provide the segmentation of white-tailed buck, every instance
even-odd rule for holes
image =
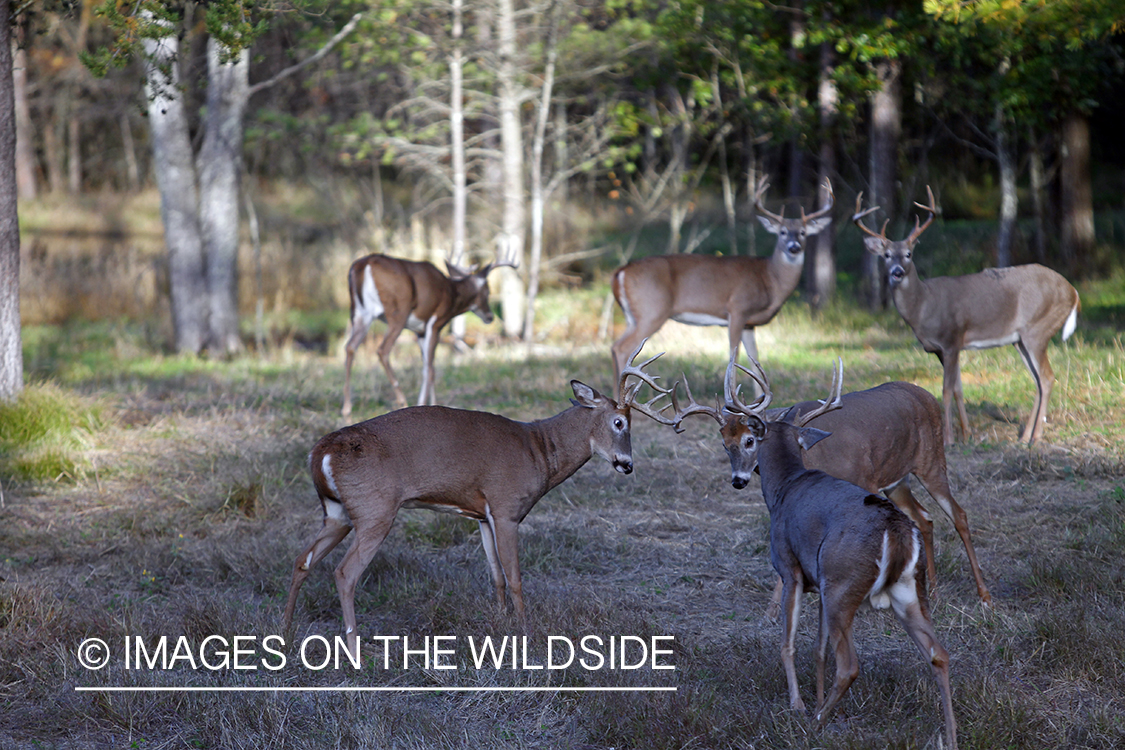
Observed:
[[[970,432],[962,391],[959,357],[962,350],[991,348],[1011,343],[1017,348],[1035,383],[1036,395],[1032,411],[1020,438],[1030,445],[1042,437],[1054,377],[1047,355],[1048,342],[1061,327],[1064,341],[1074,332],[1079,306],[1078,291],[1057,272],[1037,264],[991,269],[971,275],[920,279],[911,256],[919,237],[932,222],[937,211],[932,191],[927,187],[930,205],[914,204],[930,213],[924,224],[916,218],[914,229],[905,240],[893,241],[886,237],[886,221],[878,234],[863,225],[862,218],[878,209],[877,205],[862,212],[862,193],[858,194],[853,222],[868,236],[863,240],[868,251],[884,259],[895,306],[926,351],[936,354],[943,367],[944,441],[953,444],[952,403],[956,401],[961,433],[967,438]]]
[[[418,335],[423,361],[422,380],[417,405],[434,404],[434,356],[442,329],[456,316],[472,309],[486,324],[492,321],[487,280],[489,272],[501,266],[514,266],[514,262],[503,260],[475,270],[461,268],[447,261],[448,277],[429,262],[400,259],[373,253],[355,261],[350,268],[348,276],[350,303],[350,330],[346,343],[344,401],[341,413],[346,417],[351,414],[351,372],[356,350],[362,343],[372,322],[378,318],[388,325],[378,349],[378,357],[394,391],[397,406],[406,407],[407,401],[390,363],[390,352],[403,329],[407,328]]]
[[[612,291],[625,316],[626,330],[612,346],[615,373],[621,372],[627,356],[641,340],[650,337],[669,319],[692,325],[728,326],[730,355],[736,357],[741,342],[750,357],[758,357],[753,329],[770,321],[797,286],[802,274],[806,239],[830,225],[834,200],[831,185],[827,183],[828,201],[819,211],[792,219],[768,211],[761,202],[769,183],[763,182],[755,193],[759,222],[778,239],[770,258],[701,256],[688,254],[654,256],[634,261],[618,269],[612,277]]]
[[[745,477],[758,467],[763,495],[769,512],[771,561],[782,582],[782,662],[787,679],[791,709],[803,711],[794,662],[796,631],[803,592],[819,591],[820,605],[817,656],[817,705],[814,719],[822,726],[860,671],[852,635],[855,614],[865,602],[877,610],[890,607],[931,668],[940,689],[948,747],[956,749],[956,725],[952,709],[948,653],[938,640],[930,615],[926,590],[925,549],[920,530],[888,500],[864,488],[803,465],[802,454],[830,434],[809,425],[814,420],[841,406],[842,362],[836,370],[830,396],[815,409],[795,417],[787,410],[781,418],[770,419],[765,412],[772,398],[769,383],[757,362],[752,362],[758,375],[731,360],[726,372],[725,410],[739,417],[724,421],[721,431],[735,477]],[[763,395],[749,406],[741,401],[734,383],[736,366],[757,380]],[[824,695],[824,674],[829,645],[836,660],[836,674],[830,693]],[[677,422],[690,413],[709,410],[693,403],[686,409],[677,409]]]
[[[400,508],[424,508],[477,520],[498,603],[504,605],[506,589],[518,617],[525,619],[518,555],[517,527],[542,496],[572,475],[595,454],[607,459],[619,473],[632,473],[631,414],[634,410],[665,424],[673,423],[652,405],[669,391],[656,385],[656,378],[642,371],[656,356],[639,365],[626,367],[620,377],[621,398],[616,401],[573,379],[574,406],[551,418],[524,424],[495,414],[436,406],[417,406],[395,411],[327,434],[313,448],[309,457],[312,480],[323,510],[323,528],[296,560],[284,616],[284,630],[289,631],[299,590],[312,568],[354,529],[354,540],[334,573],[350,650],[357,655],[358,637],[354,601],[356,584],[388,533]],[[636,396],[643,383],[659,393],[648,403],[637,403]],[[634,385],[626,384],[630,376],[638,378]]]

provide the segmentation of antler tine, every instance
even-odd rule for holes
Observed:
[[[686,408],[681,409],[676,396],[676,391],[679,381],[673,386],[671,396],[672,406],[676,415],[673,427],[676,432],[681,434],[684,430],[681,425],[684,418],[693,414],[701,414],[712,417],[721,424],[723,420],[719,408],[698,404],[690,390],[690,386],[685,374],[682,374],[684,384],[689,403]]]
[[[919,225],[919,220],[916,216],[915,227],[907,239],[907,243],[913,244],[932,222],[936,216],[937,210],[933,193],[931,187],[927,184],[927,191],[929,199],[929,205],[925,205],[915,202],[916,206],[929,212],[929,216],[924,224]]]
[[[834,193],[830,181],[827,177],[825,181],[825,186],[828,192],[828,198],[826,204],[820,209],[812,214],[806,216],[802,206],[801,213],[801,220],[803,224],[821,217],[830,214],[834,206]]]
[[[630,364],[621,371],[618,390],[623,395],[619,405],[624,406],[632,404],[642,384],[646,384],[662,395],[670,394],[675,386],[671,389],[662,388],[656,382],[659,378],[644,372],[642,369],[664,355],[664,351],[645,361],[638,366],[631,364],[643,348],[648,339],[644,338],[627,360]],[[640,382],[636,383],[632,388],[626,388],[627,380],[630,375],[636,376]]]
[[[727,367],[724,385],[725,408],[730,411],[760,418],[760,414],[767,409],[772,400],[772,392],[765,374],[758,361],[751,357],[751,361],[759,372],[760,376],[738,363],[732,357]],[[747,406],[738,396],[740,386],[736,387],[734,380],[734,368],[740,369],[757,382],[762,389],[762,395],[751,404]]]
[[[833,378],[829,398],[821,402],[819,407],[799,417],[795,422],[796,427],[803,427],[814,419],[828,412],[842,407],[842,358],[838,358],[833,373]]]
[[[757,211],[778,223],[784,221],[784,206],[781,214],[774,213],[765,208],[762,202],[762,198],[769,186],[768,179],[763,179],[755,193],[755,206]]]
[[[887,239],[885,233],[887,223],[884,223],[881,235],[877,234],[863,224],[861,220],[866,216],[873,213],[879,209],[879,206],[873,206],[867,210],[862,210],[862,190],[857,194],[855,212],[852,217],[852,221],[860,230],[873,237],[883,240]]]

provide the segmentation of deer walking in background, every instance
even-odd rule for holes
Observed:
[[[405,327],[418,335],[422,354],[422,380],[417,405],[435,403],[433,361],[441,330],[456,316],[472,309],[485,323],[492,323],[487,276],[492,270],[504,266],[516,267],[510,259],[492,263],[474,271],[447,262],[449,277],[428,262],[404,260],[379,254],[373,254],[356,260],[350,268],[348,278],[350,305],[350,330],[346,343],[344,402],[341,412],[344,417],[351,415],[351,372],[356,350],[362,344],[373,321],[379,319],[387,323],[387,329],[378,349],[378,357],[394,391],[397,407],[405,407],[407,402],[390,362],[389,354],[400,334]]]
[[[741,343],[749,357],[758,357],[753,328],[770,322],[801,279],[807,237],[818,233],[830,224],[834,197],[829,183],[827,203],[817,212],[792,219],[768,211],[761,202],[769,182],[763,182],[756,192],[755,199],[759,220],[777,239],[772,255],[768,258],[702,256],[687,254],[654,256],[634,261],[616,270],[612,278],[612,291],[625,316],[626,330],[612,346],[615,374],[622,370],[628,353],[670,319],[686,324],[728,326],[730,355],[736,357]]]
[[[542,496],[572,475],[596,453],[610,462],[618,473],[629,474],[633,469],[631,449],[631,414],[634,410],[667,425],[673,422],[653,407],[668,392],[643,371],[658,355],[637,366],[629,365],[621,374],[617,401],[576,380],[571,381],[574,406],[551,418],[524,424],[495,414],[436,406],[410,407],[338,430],[322,438],[309,453],[310,472],[323,510],[323,526],[313,541],[296,560],[284,616],[284,629],[288,632],[301,586],[312,568],[354,529],[354,540],[335,572],[349,649],[358,654],[358,637],[354,601],[356,584],[391,528],[399,509],[421,507],[477,520],[498,603],[503,607],[506,590],[521,621],[525,619],[518,555],[517,527]],[[659,394],[646,404],[635,401],[643,382]],[[628,386],[630,376],[638,381]]]
[[[782,661],[787,680],[791,709],[804,711],[794,664],[796,631],[803,592],[815,590],[821,595],[817,655],[817,705],[814,719],[823,726],[860,671],[852,635],[855,614],[864,603],[878,610],[890,607],[929,665],[940,688],[948,747],[956,749],[956,730],[949,677],[949,655],[938,639],[930,615],[926,591],[925,550],[920,531],[888,500],[854,484],[805,467],[801,456],[829,434],[809,425],[814,420],[841,407],[842,362],[835,373],[830,397],[815,409],[794,417],[788,410],[781,418],[771,419],[765,413],[772,397],[768,380],[756,361],[752,362],[758,375],[730,360],[725,379],[725,409],[739,418],[725,421],[720,432],[730,458],[735,487],[757,467],[760,473],[762,491],[770,516],[771,561],[782,582]],[[736,366],[756,380],[763,394],[752,405],[743,404],[734,385]],[[829,645],[836,660],[836,675],[830,692],[824,696],[825,666]],[[676,406],[676,426],[687,414],[710,410],[693,402],[686,410]]]
[[[919,237],[933,221],[937,211],[932,191],[927,187],[930,205],[914,204],[930,214],[922,225],[916,217],[915,229],[904,240],[892,241],[886,237],[886,221],[878,234],[863,225],[862,218],[878,209],[877,205],[862,212],[862,192],[857,197],[853,222],[867,235],[864,240],[867,251],[884,258],[895,306],[926,351],[936,354],[943,367],[944,443],[953,444],[952,403],[956,402],[961,433],[967,438],[970,433],[962,391],[959,358],[962,349],[985,349],[1013,343],[1035,381],[1036,395],[1032,411],[1020,438],[1030,445],[1041,438],[1047,417],[1047,404],[1055,378],[1047,357],[1048,341],[1061,329],[1064,342],[1075,331],[1080,296],[1072,285],[1057,272],[1037,264],[991,269],[965,276],[920,279],[911,257]]]

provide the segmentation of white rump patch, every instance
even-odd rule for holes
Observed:
[[[322,471],[328,486],[334,494],[338,494],[338,489],[333,474],[331,466],[331,454],[325,454],[322,460]]]
[[[885,530],[883,536],[882,550],[878,562],[878,575],[876,580],[868,594],[867,598],[874,610],[885,609],[890,605],[890,594],[885,591],[890,560],[890,545],[889,532]]]
[[[385,309],[375,285],[370,264],[364,270],[362,283],[355,308],[355,317],[361,320],[363,325],[370,325],[375,319],[383,317]]]
[[[1076,327],[1076,323],[1078,308],[1077,303],[1070,313],[1063,327],[1062,338],[1065,341],[1072,335]]]
[[[420,319],[411,312],[408,316],[405,328],[420,336],[425,334],[427,325],[427,321]]]
[[[729,322],[729,318],[705,314],[705,313],[688,313],[673,314],[672,319],[680,323],[697,326],[726,326]]]
[[[325,499],[324,504],[326,517],[331,519],[339,523],[350,526],[350,519],[343,505],[335,500]]]
[[[629,306],[628,297],[625,285],[625,269],[619,270],[620,286],[622,292],[621,299],[618,300],[626,320],[627,327],[631,328],[635,326],[635,318]]]

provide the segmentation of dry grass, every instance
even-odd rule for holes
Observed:
[[[878,613],[861,614],[856,631],[863,672],[824,732],[788,711],[777,624],[760,621],[774,580],[767,553],[768,516],[755,486],[735,492],[714,427],[700,420],[681,436],[641,418],[634,422],[635,474],[624,478],[596,459],[537,505],[520,528],[531,664],[543,664],[548,636],[673,636],[675,671],[475,669],[467,640],[522,634],[510,613],[495,608],[475,524],[421,511],[405,511],[361,584],[357,605],[363,635],[456,636],[455,670],[384,668],[369,650],[362,669],[305,669],[291,646],[282,670],[124,669],[121,646],[129,635],[200,643],[207,635],[264,637],[278,632],[292,561],[320,523],[303,458],[318,436],[340,425],[341,358],[288,348],[266,358],[215,364],[161,357],[133,342],[106,361],[64,349],[28,358],[78,395],[101,403],[101,424],[71,453],[83,469],[69,482],[4,483],[0,537],[0,747],[802,748],[937,747],[942,724],[937,691],[927,668],[892,617]],[[1125,742],[1125,648],[1125,482],[1120,342],[1068,344],[1052,351],[1060,377],[1047,445],[1032,451],[1012,443],[1030,402],[1030,385],[1014,352],[974,353],[964,367],[982,375],[966,389],[977,440],[949,453],[953,491],[967,511],[995,610],[982,612],[953,524],[938,517],[934,619],[952,658],[954,701],[962,748],[1118,748]],[[464,356],[439,355],[438,394],[448,403],[533,419],[566,408],[570,377],[610,388],[609,344],[591,341],[599,294],[581,303],[547,317],[549,334],[534,350],[503,344],[471,321],[477,351]],[[842,350],[851,389],[901,377],[933,388],[941,370],[890,320],[850,314],[816,324],[796,303],[758,338],[780,402],[816,396],[827,388],[829,360]],[[76,693],[75,686],[604,687],[670,686],[676,692],[160,693]],[[724,333],[669,325],[649,345],[670,353],[653,368],[670,378],[685,369],[698,398],[718,390]],[[301,593],[292,640],[340,634],[340,611],[331,573],[338,550],[312,576]],[[807,703],[814,692],[815,597],[809,596],[798,640],[798,672]],[[360,361],[358,416],[388,408],[368,355]],[[95,673],[78,665],[77,646],[92,636],[113,648],[111,665]],[[415,386],[416,348],[405,343],[394,352],[407,391]]]

